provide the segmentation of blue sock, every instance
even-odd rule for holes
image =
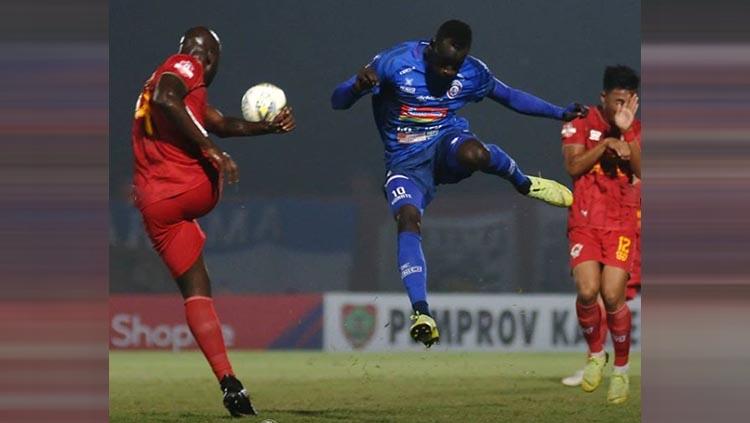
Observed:
[[[400,274],[413,308],[423,314],[429,314],[426,299],[426,264],[421,246],[421,236],[413,232],[401,232],[398,236],[398,263]]]
[[[493,144],[488,144],[486,147],[490,154],[490,169],[485,172],[497,175],[511,182],[516,189],[523,194],[527,194],[530,188],[531,182],[512,158],[498,146]]]

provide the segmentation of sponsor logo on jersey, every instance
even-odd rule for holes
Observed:
[[[414,67],[408,67],[403,69],[397,74],[402,75],[412,72],[414,69]]]
[[[429,131],[411,132],[401,132],[397,133],[397,141],[402,144],[410,144],[422,142],[426,141],[438,135],[439,131],[437,130],[427,130]]]
[[[458,80],[454,80],[451,84],[451,85],[446,94],[448,98],[453,99],[458,96],[461,91],[463,87],[461,82]]]
[[[400,90],[409,94],[413,94],[416,92],[416,88],[411,86],[405,86],[401,85],[403,86],[399,86]],[[410,79],[407,79],[407,83],[409,80]]]
[[[362,305],[348,304],[343,304],[341,310],[343,331],[348,341],[354,349],[359,349],[367,345],[375,331],[377,315],[377,310],[375,306],[371,304]]]
[[[402,104],[400,111],[399,120],[408,122],[419,123],[432,123],[444,119],[448,113],[448,108],[440,107],[421,107],[419,106],[415,107]]]
[[[192,62],[188,60],[183,60],[174,64],[174,69],[176,69],[178,73],[189,79],[192,79],[194,75],[194,67]]]
[[[600,141],[602,134],[602,132],[595,130],[590,130],[590,134],[589,138],[594,141]]]
[[[561,133],[561,134],[564,138],[568,138],[572,136],[576,133],[576,129],[572,123],[566,123],[563,127]]]

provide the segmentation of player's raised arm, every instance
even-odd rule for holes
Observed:
[[[570,121],[578,117],[584,117],[588,111],[586,107],[577,103],[572,103],[565,108],[553,104],[533,95],[518,89],[512,88],[498,79],[493,77],[491,82],[492,87],[488,94],[489,98],[519,113],[534,116],[551,118],[566,121]]]
[[[161,110],[175,125],[182,135],[199,147],[205,156],[214,163],[220,171],[226,174],[228,183],[234,183],[239,181],[239,174],[237,166],[231,158],[217,147],[208,137],[207,131],[191,116],[184,102],[184,98],[187,93],[187,88],[179,77],[170,73],[164,73],[156,84],[152,101],[153,105]]]
[[[338,110],[350,108],[357,100],[371,91],[373,87],[379,84],[379,79],[375,70],[369,65],[368,65],[359,70],[359,72],[338,86],[337,86],[332,95],[331,100],[332,108]]]
[[[641,178],[640,123],[635,123],[635,115],[639,107],[639,98],[638,94],[632,94],[624,104],[618,106],[618,110],[614,114],[614,122],[623,135],[623,139],[629,144],[629,159],[631,168],[636,177]]]
[[[259,122],[251,122],[241,118],[231,117],[226,117],[217,109],[209,105],[206,107],[205,120],[206,128],[209,132],[222,138],[231,137],[251,136],[267,134],[287,133],[291,131],[297,126],[292,111],[291,107],[284,107],[278,115],[270,122],[263,121]]]

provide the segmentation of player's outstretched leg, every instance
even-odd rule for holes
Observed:
[[[257,415],[246,390],[235,376],[227,355],[220,323],[211,297],[210,282],[203,259],[202,254],[187,272],[177,278],[177,282],[185,301],[186,320],[191,331],[205,357],[209,363],[220,385],[223,395],[223,403],[232,416]]]
[[[414,205],[404,205],[398,209],[396,216],[398,228],[398,265],[402,280],[406,289],[414,311],[412,318],[413,322],[410,329],[410,334],[412,338],[428,347],[439,341],[439,332],[435,321],[431,316],[426,298],[426,263],[421,245],[420,227],[421,223],[421,212]]]
[[[590,260],[577,264],[573,270],[577,290],[576,311],[580,327],[589,348],[589,356],[582,375],[581,386],[585,392],[593,392],[602,383],[603,371],[608,359],[603,347],[605,338],[602,336],[601,325],[602,314],[598,299],[601,283],[600,265],[598,261]]]
[[[627,400],[629,391],[628,363],[631,338],[631,331],[632,323],[631,312],[628,305],[625,301],[625,293],[627,274],[623,269],[612,266],[605,266],[603,272],[602,295],[607,311],[607,323],[610,330],[615,352],[614,366],[607,397],[608,402],[615,404],[621,404]]]
[[[479,170],[485,173],[499,176],[509,181],[519,193],[545,202],[558,207],[569,207],[573,201],[572,193],[567,187],[555,181],[539,177],[525,175],[515,161],[497,145],[485,144],[475,139],[470,139],[463,142],[456,152],[458,161],[462,166],[473,171]]]

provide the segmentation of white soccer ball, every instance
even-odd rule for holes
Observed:
[[[275,85],[268,83],[260,83],[248,89],[242,98],[241,107],[244,119],[253,122],[268,121],[272,121],[286,104],[286,97],[284,91]]]

